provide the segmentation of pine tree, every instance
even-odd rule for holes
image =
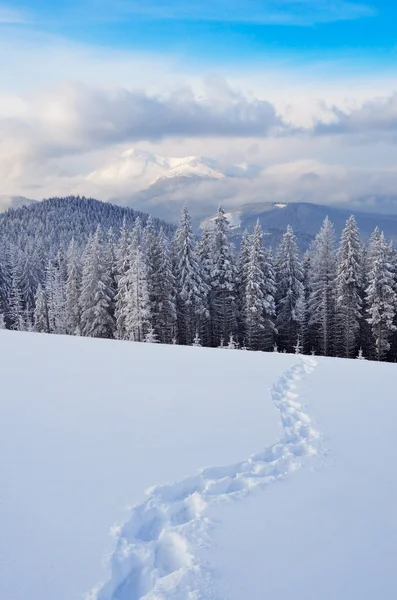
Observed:
[[[147,343],[158,343],[158,339],[153,327],[151,327],[148,331],[145,336],[144,342]]]
[[[14,254],[11,275],[11,286],[9,302],[9,311],[11,326],[12,329],[17,330],[25,330],[25,321],[21,293],[19,286],[19,272],[18,265],[15,259],[15,255]]]
[[[99,225],[97,230],[88,242],[84,253],[81,291],[80,298],[81,322],[81,334],[84,336],[109,338],[113,337],[114,325],[114,321],[111,312],[111,305],[112,301],[110,276],[105,267],[105,254],[102,245],[102,231]]]
[[[34,331],[42,333],[50,333],[49,325],[48,312],[47,301],[45,291],[40,283],[36,292],[35,300],[34,319]]]
[[[260,224],[258,219],[250,243],[249,262],[245,282],[244,317],[244,328],[246,335],[246,340],[248,348],[252,350],[269,350],[273,345],[275,334],[274,318],[275,314],[274,295],[275,291],[274,286],[274,282],[270,266],[270,262],[266,265],[266,258],[263,246],[263,236]]]
[[[250,259],[251,245],[251,237],[247,229],[246,229],[242,235],[240,249],[237,259],[236,278],[237,324],[237,329],[238,339],[241,340],[245,339],[246,333],[245,324],[246,326],[246,293]]]
[[[211,267],[210,284],[211,288],[210,293],[210,302],[213,345],[217,347],[222,339],[227,339],[236,332],[237,322],[236,279],[236,269],[234,263],[233,251],[229,236],[229,226],[223,209],[219,208],[217,216],[214,222],[214,226],[212,244]]]
[[[58,253],[56,261],[49,261],[46,270],[45,291],[46,293],[49,329],[51,333],[62,334],[67,334],[67,309],[66,286],[66,269],[65,262],[61,253]]]
[[[378,360],[384,358],[390,347],[389,340],[393,331],[395,330],[394,320],[396,313],[397,296],[395,290],[395,285],[392,268],[390,252],[382,232],[378,238],[372,240],[371,249],[371,270],[368,275],[369,284],[366,293],[366,299],[368,310],[368,323],[370,324],[376,343],[376,356]]]
[[[119,316],[124,323],[125,331],[123,339],[140,342],[145,341],[146,336],[152,328],[151,321],[150,301],[149,294],[147,276],[147,269],[142,249],[142,228],[140,219],[136,219],[129,246],[128,270],[125,275],[119,280],[116,301]]]
[[[171,343],[176,320],[175,293],[175,280],[172,271],[171,259],[167,242],[162,227],[158,233],[154,229],[153,223],[151,218],[149,218],[145,230],[145,240],[148,290],[151,314],[151,323],[158,339],[163,343]]]
[[[337,344],[338,354],[347,358],[352,357],[356,354],[357,348],[360,320],[362,313],[362,302],[360,294],[361,282],[361,272],[360,265],[361,261],[359,232],[354,218],[352,215],[348,220],[342,234],[337,260],[336,291],[337,315],[338,322],[337,329]]]
[[[303,317],[302,313],[304,296],[303,281],[303,271],[299,256],[296,242],[296,238],[291,227],[289,225],[283,237],[279,248],[276,265],[277,275],[277,313],[276,324],[278,331],[278,344],[280,349],[290,352],[294,351],[295,346],[298,334],[300,334]]]
[[[310,291],[309,302],[309,327],[317,331],[317,342],[314,346],[315,350],[326,356],[332,355],[334,351],[335,317],[336,305],[335,290],[336,262],[334,228],[328,217],[325,218],[322,228],[315,238],[313,245],[311,265]]]
[[[80,304],[79,300],[80,296],[81,280],[81,269],[80,260],[74,239],[72,238],[67,254],[67,269],[66,292],[67,329],[68,333],[75,336],[80,330]]]
[[[196,347],[200,347],[202,346],[200,337],[199,336],[198,332],[196,332],[195,338],[194,338],[192,346]]]
[[[159,232],[157,242],[159,246],[158,291],[159,289],[158,297],[159,305],[158,309],[159,313],[159,338],[162,343],[171,343],[175,331],[177,318],[176,311],[176,288],[175,279],[172,270],[172,262],[169,244],[162,227]]]
[[[201,267],[202,275],[205,287],[205,305],[207,312],[203,327],[201,329],[202,342],[204,346],[211,346],[211,331],[210,308],[210,288],[211,276],[212,254],[212,232],[211,227],[207,224],[203,229],[200,240],[197,247],[197,254]]]
[[[175,235],[174,242],[175,277],[177,296],[177,322],[178,340],[180,344],[192,345],[196,331],[202,332],[205,327],[205,323],[208,318],[208,312],[206,301],[208,290],[204,278],[202,269],[198,259],[196,245],[192,229],[190,216],[187,207],[183,206],[178,229]]]
[[[125,321],[127,313],[127,309],[126,304],[128,295],[127,282],[127,276],[130,266],[130,237],[127,230],[125,221],[124,219],[120,232],[120,236],[116,251],[116,281],[115,312],[115,320],[116,324],[115,337],[118,339],[126,339],[126,328]],[[141,231],[141,221],[139,217],[135,221],[134,227]],[[141,234],[139,232],[138,238]]]

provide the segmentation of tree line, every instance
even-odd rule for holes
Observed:
[[[362,243],[354,216],[349,217],[337,246],[333,225],[327,217],[308,251],[301,258],[292,228],[288,227],[277,249],[266,248],[259,220],[250,234],[247,230],[242,236],[240,250],[236,252],[230,238],[229,224],[221,207],[217,216],[203,231],[199,240],[194,234],[189,213],[185,206],[175,233],[148,217],[144,223],[140,215],[135,216],[132,225],[125,220],[119,229],[97,227],[83,244],[70,239],[67,249],[61,249],[47,257],[42,249],[35,247],[31,253],[4,252],[0,264],[0,325],[11,329],[145,342],[248,349],[255,351],[281,351],[353,358],[359,355],[371,359],[396,361],[397,356],[397,254],[377,227],[367,243]]]

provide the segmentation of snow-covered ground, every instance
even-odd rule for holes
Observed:
[[[0,599],[9,600],[81,600],[84,596],[100,600],[239,600],[335,600],[393,598],[397,580],[394,564],[397,552],[397,484],[393,473],[397,455],[397,403],[394,388],[396,365],[248,352],[160,346],[1,331],[0,466]],[[124,525],[113,527],[113,539],[108,533],[115,521]]]

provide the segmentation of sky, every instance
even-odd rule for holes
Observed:
[[[205,156],[224,166],[255,164],[246,180],[227,178],[227,182],[208,182],[190,195],[196,211],[208,211],[221,200],[232,207],[253,201],[306,201],[397,212],[397,88],[397,52],[395,36],[397,5],[389,0],[358,1],[336,0],[204,0],[185,3],[175,0],[59,0],[56,4],[47,0],[0,0],[0,196],[21,195],[38,199],[54,195],[80,193],[108,200],[121,195],[140,209],[153,208],[145,195],[135,196],[142,188],[155,182],[151,170],[145,168],[146,178],[137,178],[135,165],[130,165],[131,177],[96,178],[93,173],[118,173],[121,159],[132,148],[167,157]],[[178,200],[169,194],[157,199],[179,210]]]

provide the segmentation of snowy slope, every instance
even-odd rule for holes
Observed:
[[[392,598],[396,582],[394,564],[397,545],[396,488],[393,473],[397,454],[395,380],[395,365],[272,354],[149,345],[7,332],[0,332],[2,387],[0,406],[0,475],[2,484],[0,519],[0,597],[9,600],[76,600],[95,588],[87,597],[103,600],[242,600],[290,600]],[[110,526],[116,521],[125,524],[113,529],[114,539],[107,538]],[[130,511],[122,510],[129,504],[136,506]],[[145,497],[144,489],[154,486]]]

